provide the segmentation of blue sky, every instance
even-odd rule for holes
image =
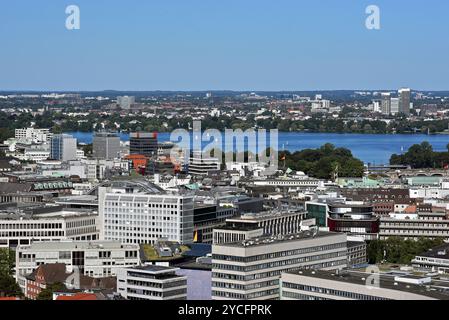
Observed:
[[[0,3],[0,90],[259,90],[393,89],[404,86],[424,90],[449,90],[449,2],[443,0],[200,0],[13,0]],[[365,8],[373,3],[381,8],[381,30],[375,31],[365,29]],[[79,5],[81,12],[81,30],[69,31],[65,28],[65,8],[72,4]]]

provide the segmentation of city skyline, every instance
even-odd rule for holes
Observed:
[[[123,1],[91,2],[79,0],[74,3],[65,1],[57,5],[49,1],[34,3],[27,1],[6,4],[0,12],[0,35],[5,43],[0,54],[0,66],[5,76],[0,78],[0,90],[47,91],[100,91],[104,90],[169,91],[210,91],[221,90],[244,91],[281,91],[338,90],[412,87],[421,90],[449,90],[449,63],[446,58],[449,51],[449,45],[443,41],[448,25],[445,18],[449,3],[433,0],[424,6],[417,1],[396,1],[392,3],[382,0],[375,3],[380,9],[381,30],[370,30],[365,27],[366,9],[371,3],[360,1],[346,6],[329,1],[317,3],[310,1],[283,1],[281,5],[263,1],[212,3],[173,1],[165,4],[151,2],[130,6]],[[73,4],[79,5],[81,15],[81,30],[65,29],[66,7]]]

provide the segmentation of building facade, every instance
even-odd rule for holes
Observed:
[[[59,134],[53,136],[51,140],[50,151],[50,158],[54,160],[66,161],[77,160],[77,140],[69,135],[63,134]]]
[[[120,138],[117,133],[107,132],[96,132],[93,139],[93,157],[97,159],[114,160],[112,159],[120,158]]]
[[[119,269],[117,276],[117,293],[126,299],[131,300],[187,300],[187,277],[176,275],[177,268],[157,266],[142,266],[144,267],[127,268]]]
[[[141,155],[149,157],[157,156],[158,150],[158,137],[156,133],[149,133],[139,132],[135,133],[130,133],[130,155]]]
[[[279,299],[279,280],[283,272],[300,268],[335,270],[347,267],[347,235],[323,232],[314,235],[308,232],[304,232],[299,234],[279,237],[252,239],[237,243],[212,245],[212,298],[216,300],[262,300]]]
[[[16,252],[16,279],[31,273],[39,266],[45,264],[65,264],[67,273],[71,273],[77,270],[83,275],[95,278],[100,278],[114,276],[117,274],[118,269],[140,265],[139,245],[130,244],[124,245],[119,242],[109,241],[58,241],[56,242],[40,242],[22,246],[18,246]]]
[[[102,188],[99,200],[99,208],[100,222],[102,226],[102,239],[120,241],[124,243],[153,244],[160,239],[164,239],[185,244],[193,243],[194,229],[194,213],[193,196],[188,196],[161,194],[129,193],[117,193],[113,191],[108,192],[106,189]]]
[[[438,300],[443,299],[447,300],[449,296],[444,295],[434,291],[427,290],[425,286],[401,282],[399,278],[386,279],[379,276],[377,285],[366,280],[371,274],[367,273],[345,272],[328,272],[320,270],[300,270],[282,274],[281,283],[281,300],[366,300],[370,301],[379,300]]]

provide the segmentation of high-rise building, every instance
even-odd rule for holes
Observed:
[[[382,93],[381,106],[381,110],[382,114],[387,115],[389,115],[391,112],[391,94],[389,93]]]
[[[400,99],[398,98],[391,98],[391,105],[390,114],[393,115],[398,115],[400,112]]]
[[[212,298],[218,300],[260,300],[279,299],[280,295],[279,288],[279,281],[282,273],[302,268],[309,269],[339,270],[347,267],[347,236],[343,234],[324,232],[315,233],[309,231],[296,234],[274,237],[265,237],[251,239],[240,242],[212,245]]]
[[[93,157],[97,159],[101,159],[112,160],[120,157],[120,139],[117,133],[107,132],[96,132],[93,141]]]
[[[158,138],[157,133],[151,133],[138,132],[134,133],[131,133],[130,138],[130,155],[143,155],[148,157],[152,157],[158,155]]]
[[[409,115],[410,113],[411,99],[411,89],[409,88],[403,88],[398,91],[399,101],[399,113],[406,114],[404,115]]]
[[[117,98],[117,104],[121,107],[119,108],[129,110],[134,103],[135,105],[135,97],[129,96],[120,96],[118,97]]]
[[[50,158],[54,160],[66,161],[77,160],[77,139],[69,135],[65,134],[59,134],[53,136],[51,140],[50,153]]]

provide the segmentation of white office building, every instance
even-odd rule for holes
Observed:
[[[99,225],[97,212],[91,211],[78,211],[74,209],[69,209],[49,210],[43,213],[25,212],[18,210],[4,210],[0,211],[0,247],[7,248],[9,247],[13,248],[19,245],[27,245],[33,242],[48,241],[58,241],[67,239],[80,240],[98,240],[99,236],[98,223]]]
[[[52,135],[50,132],[50,129],[42,129],[28,128],[24,128],[22,129],[16,129],[15,132],[15,139],[22,142],[37,143],[46,143],[51,141]]]
[[[124,268],[132,266],[136,266],[140,264],[139,251],[139,246],[134,244],[121,244],[120,242],[108,241],[82,241],[64,240],[53,242],[36,242],[29,245],[22,245],[17,247],[16,252],[16,275],[26,275],[32,273],[40,264],[50,264],[61,263],[66,265],[67,272],[72,273],[76,267],[84,275],[96,278],[115,276],[119,268]]]
[[[187,277],[177,275],[176,271],[180,269],[175,268],[149,265],[151,266],[146,266],[122,269],[118,270],[117,279],[117,293],[119,294],[124,298],[130,300],[155,300],[159,301],[166,300],[187,300]]]
[[[127,185],[116,187],[103,187],[99,189],[99,211],[102,234],[100,239],[111,240],[116,240],[124,243],[153,244],[162,239],[186,244],[193,242],[194,227],[193,222],[193,209],[194,207],[193,196],[174,195],[163,193],[162,189],[158,189],[153,185],[152,189],[140,190],[131,184]]]

